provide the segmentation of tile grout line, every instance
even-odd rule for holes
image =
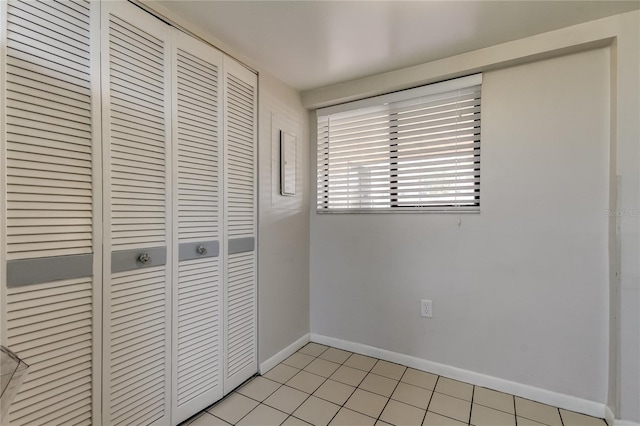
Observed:
[[[309,400],[313,393],[323,385],[328,379],[323,377],[324,378],[325,379],[313,392],[309,393],[307,397],[303,400],[301,404],[296,407],[292,412],[281,424],[282,425],[290,417],[303,421],[306,423],[310,423],[307,421],[294,416],[293,413],[298,410],[301,406],[305,404],[307,400]],[[325,350],[323,351],[310,362],[306,365],[295,375],[288,380],[290,380],[297,375],[300,371],[304,371],[310,374],[315,375],[319,377],[322,377],[322,376],[317,375],[306,370],[303,369],[307,367],[307,366],[325,352],[331,347],[327,346]],[[288,386],[299,391],[306,393],[307,392]],[[301,349],[302,349],[308,345],[309,343],[313,343],[314,342],[310,342]],[[299,350],[295,353],[299,352],[304,354],[304,352],[300,352],[301,351]],[[287,384],[283,384],[283,386],[285,385]]]
[[[474,402],[473,401],[474,399],[476,386],[474,384],[472,387],[472,393],[470,409],[469,414],[469,419],[468,424],[471,425],[471,421],[473,409]]]
[[[391,400],[391,397],[397,388],[399,384],[401,379],[404,375],[404,372],[403,375],[398,380],[385,405],[376,420],[385,422],[380,418],[382,414],[383,414],[387,406]],[[380,358],[373,367],[371,371],[374,371],[373,370],[380,360]],[[405,374],[408,368],[405,366]],[[371,372],[370,372],[370,374],[376,374]],[[385,376],[380,376],[383,377]],[[371,392],[374,393],[376,392]]]
[[[246,397],[254,401],[258,402],[258,405],[252,409],[242,417],[235,423],[232,425],[237,425],[246,417],[255,410],[262,405],[272,408],[278,411],[283,412],[274,407],[271,407],[265,404],[261,401],[259,401],[246,395],[242,394],[238,391],[232,392]],[[274,381],[273,382],[280,384],[275,390],[265,397],[263,401],[270,397],[274,393],[284,385]],[[259,377],[264,377],[259,375],[251,380],[252,381]],[[273,381],[272,380],[264,378],[267,380]],[[241,387],[237,388],[241,390]],[[282,412],[286,415],[287,413]],[[285,419],[286,421],[286,416]]]
[[[366,416],[365,414],[361,413],[358,412],[354,410],[350,410],[349,408],[345,407],[346,404],[354,393],[358,390],[361,383],[362,383],[369,373],[368,371],[363,378],[360,381],[357,386],[354,387],[354,389],[349,396],[349,397],[346,398],[344,402],[340,407],[336,413],[332,418],[327,425],[328,425],[333,421],[340,411],[344,408]],[[349,368],[353,368],[353,367],[349,367],[345,365],[344,365],[350,357],[355,353],[351,352],[351,355],[349,355],[341,365]],[[364,371],[356,368],[353,369],[355,369],[360,371]],[[340,382],[337,383],[341,383],[347,385],[347,384]],[[373,418],[369,416],[368,416],[366,417]],[[326,379],[329,380],[329,378]],[[349,351],[344,351],[347,352]]]
[[[424,423],[426,420],[426,416],[429,411],[429,408],[433,398],[438,381],[441,376],[437,374],[436,381],[434,384],[432,392],[431,390],[431,395],[425,411],[425,415],[424,416],[421,424],[425,424]]]
[[[297,408],[293,410],[294,412],[304,404],[311,396],[315,396],[317,398],[335,405],[339,405],[331,401],[329,401],[325,399],[315,395],[314,394],[317,390],[329,380],[330,380],[331,375],[337,371],[337,369],[329,375],[330,376],[325,378],[314,373],[312,373],[304,369],[306,366],[304,368],[299,371],[305,371],[310,374],[313,374],[317,376],[322,377],[325,379],[319,387],[317,388],[310,394],[308,396]],[[337,364],[340,366],[344,366],[346,362],[354,353],[349,351],[345,351],[343,352],[348,352],[351,354],[341,363],[339,363],[322,358],[319,357],[332,347],[327,346],[327,348],[317,356],[313,359],[320,359]],[[340,411],[344,407],[346,403],[353,394],[359,388],[359,384],[358,384],[350,395],[345,401],[339,408],[338,410],[327,424],[331,423]],[[289,418],[292,417],[299,420],[306,422],[306,420],[300,419],[296,417],[292,413],[285,419],[283,423]],[[350,386],[350,385],[334,380],[335,382]],[[360,383],[364,380],[364,379],[365,378],[361,379]],[[296,389],[288,386],[286,386],[293,389]],[[314,361],[311,361],[307,366],[312,362]],[[287,384],[283,384],[284,387]],[[300,391],[301,390],[297,389],[296,390]]]

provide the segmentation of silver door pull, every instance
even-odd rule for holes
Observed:
[[[143,265],[147,263],[151,260],[151,258],[148,253],[144,253],[140,254],[137,260]]]
[[[198,254],[202,255],[206,254],[207,250],[204,245],[200,245],[196,250]]]

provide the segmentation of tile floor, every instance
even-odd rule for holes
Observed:
[[[255,377],[198,416],[182,424],[192,426],[219,426],[236,425],[243,426],[300,425],[385,426],[389,425],[446,426],[466,425],[485,426],[607,426],[603,420],[550,406],[384,361],[314,343],[310,343],[262,376]]]

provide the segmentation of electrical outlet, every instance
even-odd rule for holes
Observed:
[[[421,316],[424,317],[432,318],[433,314],[432,309],[432,301],[430,300],[422,299],[421,302]]]

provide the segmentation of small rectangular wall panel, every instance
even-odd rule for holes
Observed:
[[[216,253],[221,233],[221,203],[220,184],[222,177],[219,164],[221,127],[220,122],[220,73],[222,53],[178,31],[174,31],[173,77],[174,110],[173,125],[174,157],[174,188],[177,183],[177,200],[175,213],[177,225],[174,229],[174,240],[178,241],[180,249],[174,253],[174,282],[178,282],[174,289],[173,335],[174,381],[172,415],[172,423],[177,424],[222,398],[222,301],[220,257]],[[198,246],[207,252],[197,252]]]
[[[6,31],[5,84],[2,102],[6,109],[6,139],[1,140],[6,159],[6,239],[0,242],[6,250],[6,260],[16,266],[18,286],[7,288],[2,308],[6,315],[6,344],[30,365],[28,376],[10,409],[9,424],[17,425],[91,424],[99,410],[99,396],[92,390],[100,368],[94,343],[101,326],[94,303],[100,287],[100,272],[92,261],[96,246],[94,223],[101,221],[100,215],[95,213],[99,205],[101,183],[94,179],[95,149],[99,126],[94,121],[100,115],[95,109],[98,93],[97,35],[92,28],[92,18],[97,16],[96,4],[79,1],[12,1],[5,4],[6,13],[0,26]],[[32,269],[47,263],[77,265],[76,259],[84,266],[78,270],[31,273]]]
[[[166,260],[171,259],[170,211],[167,207],[171,202],[167,181],[170,174],[168,156],[170,151],[169,82],[170,77],[168,41],[168,26],[128,2],[102,2],[102,45],[103,63],[102,74],[104,99],[103,106],[103,148],[105,180],[105,257],[103,364],[103,424],[114,425],[149,424],[169,424],[171,369],[170,361],[171,317],[170,263],[158,258],[158,253],[166,254]],[[152,259],[146,264],[136,263],[141,254],[148,254]],[[139,265],[137,269],[123,268],[122,264]],[[131,256],[129,262],[123,256]]]
[[[257,76],[230,58],[225,58],[225,199],[225,249],[235,246],[231,241],[238,240],[246,241],[256,237],[256,116]],[[225,375],[224,392],[228,393],[257,371],[257,324],[256,252],[254,243],[251,250],[226,255],[225,324]]]

